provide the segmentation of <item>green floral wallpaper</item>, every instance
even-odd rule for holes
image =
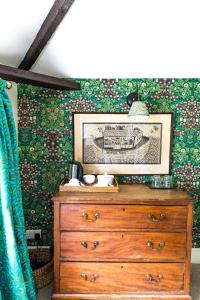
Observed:
[[[52,244],[52,223],[53,219],[52,212],[51,196],[57,191],[60,181],[66,174],[69,162],[72,158],[72,112],[128,112],[129,108],[126,103],[126,96],[140,88],[141,98],[147,102],[150,112],[175,112],[175,121],[173,133],[172,166],[172,173],[179,187],[190,194],[196,201],[195,206],[193,236],[193,243],[194,247],[200,247],[200,199],[199,194],[200,190],[199,181],[200,174],[199,170],[200,150],[199,146],[200,142],[199,128],[200,120],[200,79],[86,79],[78,80],[81,84],[81,91],[57,91],[20,84],[18,89],[19,97],[19,146],[21,165],[21,172],[26,229],[42,229],[42,241],[44,245]],[[118,179],[122,182],[145,182],[149,178],[144,176],[125,176]]]

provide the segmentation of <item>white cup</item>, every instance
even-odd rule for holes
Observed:
[[[69,183],[66,185],[73,186],[80,186],[81,184],[79,180],[75,178],[71,178],[73,179],[70,179]]]
[[[94,183],[96,178],[95,179],[95,175],[85,175],[84,174],[83,179],[86,184],[93,184]]]
[[[114,176],[112,175],[106,174],[102,174],[104,175],[97,175],[98,181],[98,185],[105,186],[111,186],[113,184]]]

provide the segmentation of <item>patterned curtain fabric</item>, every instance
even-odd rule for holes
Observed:
[[[19,170],[18,151],[15,126],[12,111],[12,106],[9,98],[5,90],[6,82],[0,80],[0,300],[36,300],[36,292],[29,260],[26,239],[23,210]]]

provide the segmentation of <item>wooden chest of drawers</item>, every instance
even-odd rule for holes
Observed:
[[[190,299],[190,265],[192,230],[192,218],[193,200],[185,193],[175,190],[152,190],[142,183],[132,185],[120,185],[120,193],[72,193],[60,192],[53,198],[54,204],[54,281],[55,285],[52,299],[73,300],[77,299],[84,300],[128,300],[145,299],[152,300],[163,299],[167,300]]]

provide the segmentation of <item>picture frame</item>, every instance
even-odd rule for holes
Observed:
[[[127,113],[73,113],[74,153],[74,160],[81,162],[85,174],[101,174],[132,175],[165,175],[170,174],[171,148],[172,142],[173,113],[169,112],[165,113],[153,113],[148,116],[141,116],[129,117]]]

